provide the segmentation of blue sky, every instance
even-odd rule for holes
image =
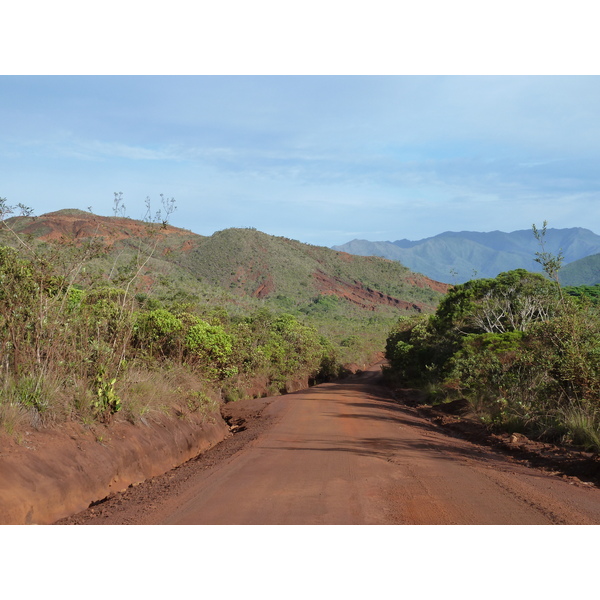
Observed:
[[[223,228],[251,226],[265,232],[327,247],[357,238],[373,240],[419,239],[449,230],[508,231],[527,228],[546,219],[551,227],[586,227],[600,234],[600,76],[167,76],[0,76],[0,195],[13,204],[21,202],[34,208],[36,215],[62,208],[89,208],[102,215],[112,215],[113,192],[122,192],[129,217],[141,218],[147,195],[158,209],[160,193],[176,199],[177,208],[171,223],[207,236]]]

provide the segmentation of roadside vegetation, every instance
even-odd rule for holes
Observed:
[[[84,275],[88,261],[98,256],[99,249],[92,246],[34,247],[32,241],[21,240],[22,250],[0,246],[0,350],[2,377],[0,392],[0,423],[9,434],[23,426],[43,426],[74,418],[86,423],[109,422],[118,412],[135,423],[155,411],[182,414],[183,410],[213,412],[220,400],[236,400],[248,394],[278,394],[313,379],[336,375],[340,369],[333,346],[312,327],[302,324],[291,314],[275,314],[265,309],[232,316],[221,306],[161,300],[139,291],[140,276],[153,254],[153,238],[162,225],[157,221],[148,223],[148,236],[133,263],[116,270],[116,278],[90,278]]]
[[[588,450],[600,451],[600,310],[597,303],[597,290],[589,287],[562,289],[557,281],[562,257],[546,253],[543,244],[544,229],[533,231],[541,244],[541,251],[536,256],[548,277],[520,269],[503,273],[492,279],[476,279],[454,287],[441,302],[433,315],[401,318],[387,337],[386,355],[390,362],[386,377],[396,385],[419,386],[427,392],[429,402],[438,403],[462,399],[482,421],[497,430],[523,433],[541,440],[574,444]]]
[[[27,206],[10,206],[5,198],[0,200],[0,432],[19,437],[25,429],[45,427],[71,420],[92,427],[119,419],[142,423],[159,413],[182,417],[197,412],[208,418],[224,402],[288,392],[347,373],[346,365],[365,366],[381,351],[388,331],[399,314],[392,306],[361,306],[315,288],[310,274],[318,264],[329,276],[354,281],[360,277],[387,293],[397,293],[435,305],[442,293],[405,284],[397,275],[411,272],[389,261],[346,258],[343,265],[334,251],[269,236],[253,230],[226,230],[206,239],[183,230],[168,231],[168,219],[175,207],[174,200],[161,197],[162,210],[153,212],[147,199],[144,223],[126,219],[122,195],[115,194],[114,218],[98,218],[82,211],[60,211],[80,228],[92,229],[78,238],[67,231],[40,242],[51,231],[48,220],[34,218]],[[263,299],[252,293],[263,284],[272,292]]]

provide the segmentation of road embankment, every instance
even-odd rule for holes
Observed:
[[[127,422],[115,423],[108,427],[92,429],[73,424],[30,434],[18,444],[14,443],[2,447],[0,451],[0,524],[48,524],[85,509],[91,504],[152,477],[160,475],[198,455],[231,435],[228,425],[218,414],[207,417],[193,413],[182,418],[167,417],[161,414],[136,425]]]

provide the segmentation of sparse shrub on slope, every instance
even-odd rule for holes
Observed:
[[[51,268],[46,262],[19,258],[14,250],[0,247],[0,353],[3,367],[0,402],[18,402],[25,407],[34,426],[67,418],[77,411],[76,405],[82,380],[93,395],[100,390],[94,405],[98,410],[100,400],[108,398],[112,393],[112,384],[98,383],[100,376],[109,382],[116,378],[129,343],[131,328],[129,313],[123,310],[121,290],[112,289],[96,290],[89,293],[67,285],[64,278],[52,274]],[[112,412],[120,410],[115,401]],[[92,400],[88,397],[87,405],[91,410]]]

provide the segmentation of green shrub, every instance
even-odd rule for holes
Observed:
[[[237,368],[229,363],[233,350],[232,338],[225,331],[221,325],[211,325],[204,321],[200,321],[190,326],[185,336],[185,347],[189,357],[195,364],[199,364],[210,376],[225,377],[236,374]]]
[[[97,417],[102,421],[109,421],[112,415],[120,411],[122,407],[121,400],[115,391],[114,386],[117,380],[116,378],[107,378],[106,373],[104,369],[100,369],[95,380],[96,394],[96,398],[92,405]]]
[[[538,273],[531,273],[521,269],[502,273],[493,279],[476,279],[454,287],[441,302],[435,314],[434,325],[439,332],[446,335],[456,334],[463,335],[470,333],[503,333],[511,331],[525,331],[532,323],[546,321],[554,315],[557,309],[559,297],[556,286]]]
[[[135,318],[135,323],[134,330],[136,343],[141,347],[147,349],[151,355],[158,354],[164,356],[169,356],[176,352],[180,335],[183,330],[183,321],[164,308],[158,308],[148,312],[138,313]]]

